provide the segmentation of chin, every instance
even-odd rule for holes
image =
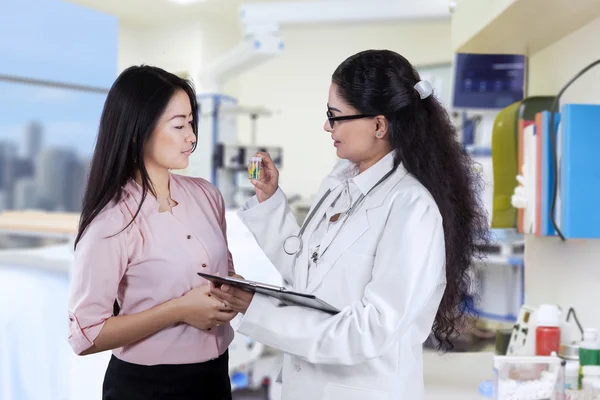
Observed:
[[[348,160],[352,162],[355,162],[356,157],[353,157],[352,154],[349,154],[340,148],[337,148],[336,155],[341,159]]]
[[[347,156],[343,150],[339,147],[336,149],[336,153],[337,157],[341,158],[342,159],[347,159]]]
[[[188,167],[189,163],[190,162],[186,160],[186,162],[182,162],[174,163],[169,166],[169,169],[174,170],[182,170]]]

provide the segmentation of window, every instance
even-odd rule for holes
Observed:
[[[107,90],[116,76],[117,60],[117,19],[61,0],[8,0],[0,17],[0,211],[34,209],[79,212],[87,174],[88,167]]]

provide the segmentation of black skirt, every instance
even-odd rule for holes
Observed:
[[[108,365],[103,384],[103,400],[225,400],[232,400],[231,388],[228,370],[228,351],[216,359],[202,363],[173,365],[159,365],[147,366],[129,363],[112,356]]]

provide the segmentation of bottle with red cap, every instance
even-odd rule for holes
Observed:
[[[560,344],[560,310],[556,305],[544,304],[539,307],[539,308],[536,314],[537,318],[536,339],[536,356],[550,356],[554,351],[558,355]]]

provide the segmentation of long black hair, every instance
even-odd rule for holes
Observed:
[[[148,191],[156,195],[144,163],[144,146],[155,128],[157,123],[175,92],[179,90],[185,91],[190,100],[193,118],[192,124],[194,135],[198,137],[198,127],[197,123],[198,109],[195,92],[190,82],[160,68],[142,65],[129,67],[120,74],[110,89],[106,99],[101,117],[97,139],[83,201],[78,233],[75,242],[75,247],[86,229],[93,220],[111,200],[119,198],[122,186],[139,171],[143,190],[141,203],[131,221],[124,229],[137,217]]]
[[[452,340],[456,335],[465,310],[462,303],[468,293],[470,282],[468,270],[474,258],[482,255],[480,249],[489,243],[489,227],[485,210],[481,203],[479,193],[483,186],[470,157],[464,152],[448,115],[433,95],[422,100],[414,87],[420,80],[419,74],[405,58],[395,52],[384,50],[368,50],[349,57],[335,70],[331,82],[336,85],[338,95],[362,114],[385,116],[389,124],[388,135],[391,145],[396,151],[395,165],[401,164],[426,187],[435,200],[443,219],[446,255],[446,288],[433,325],[433,333],[438,343],[438,350],[453,349]]]

